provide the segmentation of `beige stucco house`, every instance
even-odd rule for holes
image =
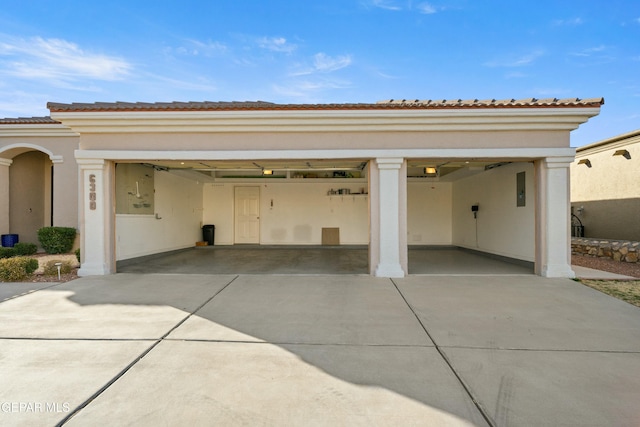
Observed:
[[[571,205],[573,213],[584,227],[584,237],[592,238],[640,241],[640,129],[584,146],[576,149],[576,160],[571,165]]]
[[[571,278],[570,253],[569,167],[576,153],[569,143],[570,131],[599,113],[603,99],[554,99],[442,101],[392,100],[368,104],[276,104],[264,102],[233,102],[49,104],[51,119],[0,121],[0,196],[7,201],[0,213],[0,231],[16,233],[38,225],[77,225],[82,249],[81,275],[101,275],[116,272],[116,261],[189,247],[202,238],[201,225],[216,224],[216,245],[256,244],[263,245],[320,245],[325,237],[344,245],[369,245],[369,274],[384,277],[402,277],[408,273],[408,248],[413,245],[456,246],[535,264],[536,275]],[[25,154],[41,158],[35,169],[54,166],[51,182],[39,177],[30,187],[42,186],[43,211],[31,225],[16,219],[23,215],[22,194],[16,182]]]

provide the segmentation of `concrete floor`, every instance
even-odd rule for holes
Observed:
[[[162,255],[129,260],[119,263],[117,272],[130,273],[216,274],[368,274],[368,247],[276,246],[214,246],[212,247],[199,247]],[[450,247],[436,248],[420,248],[409,248],[409,274],[533,274],[533,267],[504,261],[486,256],[479,253]]]
[[[553,426],[640,426],[640,310],[571,280],[543,278],[531,275],[415,276],[394,280],[358,275],[266,275],[118,274],[109,276],[88,277],[61,284],[14,284],[1,290],[4,301],[0,302],[0,425],[139,425],[302,425]]]

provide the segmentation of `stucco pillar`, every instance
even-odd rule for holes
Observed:
[[[405,277],[407,268],[406,219],[406,165],[403,158],[377,158],[369,171],[374,175],[370,180],[371,216],[371,234],[370,267],[374,275],[380,277]]]
[[[570,182],[569,167],[574,157],[560,157],[558,158],[546,158],[535,162],[536,172],[536,274],[546,277],[557,277],[572,278],[576,275],[571,268],[570,208]]]
[[[113,224],[111,212],[112,207],[110,185],[111,174],[109,169],[110,163],[103,160],[91,160],[77,159],[80,170],[79,194],[81,211],[80,216],[81,267],[78,272],[78,276],[105,275],[113,272]]]
[[[9,206],[10,195],[9,168],[13,161],[9,159],[0,158],[0,234],[6,234],[10,233],[10,224],[9,220],[10,216],[10,204]]]

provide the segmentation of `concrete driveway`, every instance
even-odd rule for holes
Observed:
[[[0,425],[144,425],[250,425],[605,426],[640,426],[640,309],[569,280],[524,276],[414,276],[394,280],[355,275],[222,275],[120,274],[111,276],[82,278],[65,284],[0,284]]]

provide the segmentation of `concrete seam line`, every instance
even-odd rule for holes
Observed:
[[[44,288],[34,289],[30,290],[18,295],[13,295],[15,296],[8,297],[0,301],[0,303],[11,300],[16,299],[20,297],[32,294],[42,290],[53,288],[53,287],[58,286],[67,282],[62,282],[58,283],[55,283],[51,285],[43,287]]]
[[[480,350],[503,351],[513,351],[536,352],[555,352],[578,353],[590,353],[625,354],[640,354],[640,350],[602,350],[580,349],[561,349],[543,348],[539,349],[533,348],[518,348],[496,347],[466,346],[449,345],[445,346],[440,346],[440,348],[462,349],[469,350]]]
[[[237,275],[224,286],[216,292],[202,304],[180,321],[162,336],[153,343],[149,348],[144,351],[114,377],[91,396],[72,411],[55,426],[57,427],[61,427],[99,396],[118,380],[122,377],[135,365],[148,354],[172,332],[176,329],[219,294],[240,276]]]
[[[399,288],[396,282],[391,278],[388,280],[390,280],[405,303],[411,311],[422,328],[433,344],[435,348],[451,371],[463,388],[473,403],[487,423],[492,427],[496,427],[495,423],[484,408],[480,401],[475,397],[470,388],[463,379],[460,374],[456,371],[451,362],[443,351],[433,338],[411,304],[408,301]]]

